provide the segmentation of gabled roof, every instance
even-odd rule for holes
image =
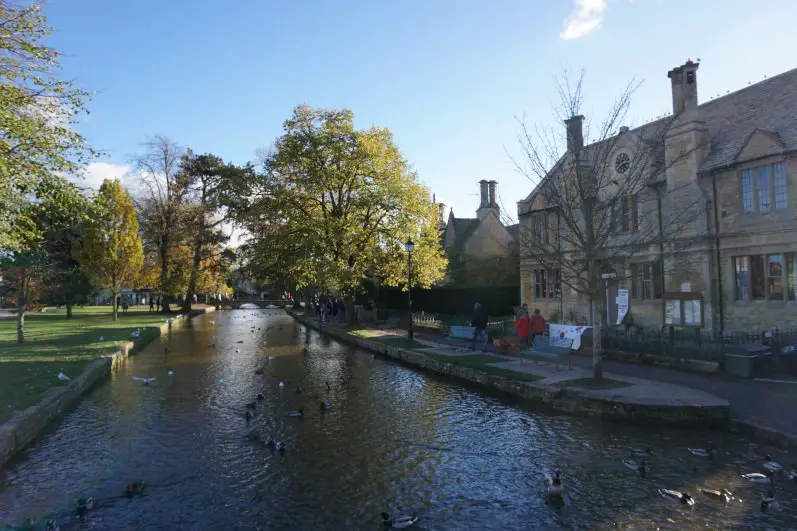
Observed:
[[[708,130],[709,142],[709,153],[699,169],[702,173],[733,165],[738,154],[745,146],[751,135],[757,130],[764,132],[781,144],[785,152],[797,150],[797,68],[785,72],[699,105],[699,119],[704,122]],[[674,117],[668,116],[623,133],[636,135],[642,143],[651,143],[653,161],[664,164],[664,144],[660,141],[662,129],[668,127]],[[563,155],[543,180],[522,203],[528,203],[543,183],[564,163],[566,155]],[[586,159],[608,139],[585,146],[583,153]],[[665,182],[661,172],[655,170],[650,180],[651,184]]]

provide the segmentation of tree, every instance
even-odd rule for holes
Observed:
[[[242,200],[238,192],[238,185],[245,183],[245,173],[253,171],[250,167],[239,168],[231,164],[225,164],[219,157],[209,154],[197,155],[189,151],[182,157],[180,169],[188,183],[186,218],[191,236],[189,244],[192,252],[190,272],[183,305],[183,311],[190,311],[192,299],[197,290],[197,284],[203,272],[203,264],[209,267],[217,263],[216,259],[223,248],[221,245],[229,241],[229,235],[224,234],[223,225],[229,222],[234,211],[239,208]]]
[[[14,222],[16,217],[25,215],[25,198],[31,195],[43,198],[47,192],[57,188],[58,182],[57,174],[75,174],[85,161],[94,155],[81,136],[69,127],[83,112],[88,93],[59,78],[59,52],[43,44],[51,32],[41,11],[41,4],[37,3],[27,6],[18,6],[6,0],[0,0],[0,105],[0,116],[0,249],[13,251],[24,247],[25,243],[38,238],[36,234],[28,234],[27,230],[35,230],[35,225]]]
[[[132,199],[119,181],[105,179],[94,199],[91,219],[87,222],[83,239],[77,243],[77,257],[88,275],[96,285],[109,289],[113,297],[113,319],[118,321],[118,311],[117,298],[123,286],[132,284],[140,274],[143,263],[143,248],[138,232],[139,225]]]
[[[24,343],[24,323],[26,314],[38,305],[48,292],[47,288],[57,282],[59,269],[70,251],[66,250],[68,243],[63,241],[86,218],[86,201],[76,186],[59,177],[52,176],[39,188],[41,196],[27,196],[17,208],[11,227],[20,237],[17,242],[15,250],[0,254],[0,267],[8,283],[10,292],[17,308],[17,340],[19,344]]]
[[[519,207],[521,259],[548,273],[541,288],[552,296],[564,297],[565,286],[589,303],[589,320],[593,328],[593,376],[602,377],[602,327],[609,317],[606,312],[605,285],[609,276],[623,282],[630,279],[625,267],[634,256],[653,256],[659,264],[653,282],[664,284],[664,266],[686,265],[686,260],[672,261],[675,253],[686,252],[696,240],[694,227],[705,210],[705,196],[694,183],[670,186],[664,176],[705,146],[701,143],[686,146],[674,155],[665,148],[668,136],[681,117],[666,117],[632,131],[623,127],[636,85],[630,84],[612,106],[604,119],[598,123],[593,137],[580,112],[583,106],[583,74],[574,82],[566,78],[559,86],[560,106],[555,115],[566,124],[565,135],[539,127],[533,130],[521,122],[520,142],[524,156],[515,164],[534,184],[534,191]]]
[[[154,253],[160,272],[159,286],[163,303],[163,313],[170,313],[169,298],[177,294],[169,282],[169,272],[171,264],[171,253],[174,247],[183,243],[183,224],[186,219],[186,207],[185,203],[189,188],[187,177],[180,169],[180,162],[184,153],[184,149],[166,137],[157,136],[144,144],[145,151],[134,160],[140,187],[136,202],[144,245],[148,252]]]
[[[413,281],[427,287],[444,275],[445,259],[438,239],[437,208],[426,189],[420,185],[396,146],[388,130],[375,127],[365,130],[356,130],[353,125],[353,114],[347,110],[322,110],[303,105],[295,108],[293,116],[284,123],[284,133],[265,157],[266,173],[257,179],[249,195],[254,198],[245,216],[244,224],[253,238],[255,248],[275,255],[268,263],[280,267],[298,288],[314,284],[342,293],[350,322],[354,322],[353,299],[366,277],[376,275],[389,285],[407,284],[407,256],[402,245],[409,239],[414,239]]]

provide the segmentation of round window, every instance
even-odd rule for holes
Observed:
[[[628,154],[624,153],[620,153],[616,158],[615,163],[615,169],[618,173],[623,174],[629,169],[631,164],[631,160]]]

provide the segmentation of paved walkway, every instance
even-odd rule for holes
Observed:
[[[657,381],[606,371],[604,375],[606,379],[625,383],[628,386],[597,389],[582,387],[575,387],[581,395],[627,404],[670,406],[728,407],[728,401],[707,392],[677,384]],[[504,360],[487,365],[500,369],[531,375],[537,378],[535,384],[558,386],[568,381],[591,378],[591,369],[578,366],[569,369],[565,364],[556,365],[550,362],[525,358],[521,360],[515,357],[500,355],[490,351],[491,356]],[[416,333],[414,339],[428,348],[414,348],[421,353],[437,356],[480,356],[483,352],[470,350],[466,342],[448,340],[428,333]],[[358,334],[365,338],[377,339],[385,336],[406,337],[406,333],[401,330],[387,329],[373,329]]]
[[[797,438],[797,381],[785,378],[781,381],[747,379],[685,372],[672,369],[606,360],[604,360],[604,371],[614,379],[622,376],[642,379],[688,387],[695,390],[703,391],[724,399],[730,403],[733,418],[749,424],[780,432]],[[415,331],[415,338],[468,348],[468,342],[449,339],[433,333]],[[573,355],[570,360],[573,366],[586,370],[590,369],[592,363],[591,356]],[[404,331],[394,329],[394,333],[407,335]]]

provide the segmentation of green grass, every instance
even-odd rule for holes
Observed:
[[[557,384],[561,387],[575,387],[596,390],[602,390],[615,389],[627,387],[632,385],[630,383],[606,378],[596,379],[591,377],[579,379],[561,381]]]
[[[0,423],[9,419],[16,410],[22,410],[38,402],[45,391],[52,387],[66,384],[56,379],[60,371],[73,378],[79,375],[90,362],[117,350],[113,342],[131,340],[130,334],[137,328],[145,328],[139,339],[142,343],[159,333],[158,329],[168,317],[145,310],[132,309],[126,314],[119,313],[119,321],[113,322],[110,306],[75,308],[72,319],[66,319],[64,310],[32,314],[25,317],[25,343],[19,346],[16,341],[16,318],[0,319]],[[97,341],[102,336],[103,342]]]
[[[491,364],[508,361],[507,359],[498,356],[482,354],[452,356],[433,354],[426,354],[429,356],[444,362],[475,369],[498,376],[524,381],[536,381],[542,378],[540,376],[524,372],[519,372],[492,366]]]

